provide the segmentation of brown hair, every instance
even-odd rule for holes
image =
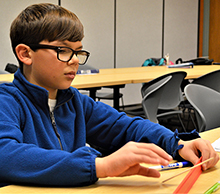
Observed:
[[[50,42],[57,40],[63,41],[67,40],[72,42],[81,41],[84,36],[83,25],[75,14],[60,6],[52,4],[46,3],[40,4],[35,4],[28,7],[19,14],[16,19],[12,22],[10,31],[10,35],[12,47],[14,54],[16,55],[15,49],[17,45],[22,43],[27,45],[32,44],[36,44],[42,41],[42,40],[46,40]],[[21,68],[23,66],[22,62],[18,60]]]

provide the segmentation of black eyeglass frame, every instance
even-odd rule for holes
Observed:
[[[28,46],[34,51],[38,50],[39,49],[51,49],[56,51],[57,53],[57,59],[63,62],[69,62],[72,58],[74,55],[74,53],[77,57],[78,53],[86,53],[86,59],[84,63],[79,63],[79,65],[84,65],[87,61],[90,55],[91,54],[87,51],[83,50],[76,51],[69,47],[61,46],[46,45],[44,44],[29,44]],[[71,50],[72,52],[71,56],[70,56],[69,60],[65,61],[67,60],[61,60],[59,57],[59,52],[60,52],[62,48],[66,48]]]

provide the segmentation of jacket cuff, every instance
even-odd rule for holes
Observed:
[[[95,160],[97,156],[98,155],[91,155],[91,176],[90,183],[93,184],[98,181],[98,179],[96,175],[96,169]]]
[[[177,129],[176,129],[174,133],[174,137],[179,141],[180,139],[184,141],[192,140],[197,138],[201,138],[200,137],[199,133],[195,130],[192,131],[187,133],[179,133]],[[181,144],[174,150],[173,154],[172,154],[174,159],[180,161],[185,160],[180,156],[178,151],[184,147],[184,146],[185,145]]]

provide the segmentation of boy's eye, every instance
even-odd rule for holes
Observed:
[[[69,49],[65,48],[60,48],[59,51],[59,53],[64,54],[68,53],[72,53],[73,52]]]

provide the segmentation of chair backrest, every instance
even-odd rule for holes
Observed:
[[[144,84],[141,89],[142,97],[145,95],[145,91],[149,86],[150,85],[155,82],[159,79],[163,79],[163,78],[168,76],[172,76],[172,78],[166,86],[163,91],[161,99],[158,108],[161,109],[167,110],[168,109],[173,109],[177,107],[183,99],[181,88],[181,84],[185,77],[186,77],[187,73],[183,71],[179,71],[175,72],[163,75],[149,82]]]
[[[184,91],[186,96],[188,100],[194,108],[195,109],[196,117],[198,123],[199,131],[200,132],[215,128],[220,126],[220,117],[219,119],[220,111],[220,107],[219,109],[220,103],[220,93],[208,87],[202,85],[194,84],[190,84],[185,87]]]
[[[142,100],[142,105],[146,118],[150,120],[155,123],[158,123],[157,116],[157,112],[158,108],[161,98],[163,91],[166,85],[172,78],[172,76],[168,76],[166,77],[162,77],[158,78],[155,80],[151,81],[151,84],[148,84],[148,87],[145,87],[145,91],[143,88],[142,91],[144,96]]]
[[[180,103],[182,100],[183,102],[183,97],[181,88],[181,84],[186,76],[187,74],[186,72],[180,71],[179,72],[175,72],[168,74],[173,76],[172,77],[172,78],[166,86],[163,92],[161,100],[159,105],[159,109],[173,109],[177,107]]]
[[[215,90],[219,92],[220,92],[220,70],[215,70],[217,71],[214,71],[199,77],[198,78],[193,80],[192,83],[206,86]]]

